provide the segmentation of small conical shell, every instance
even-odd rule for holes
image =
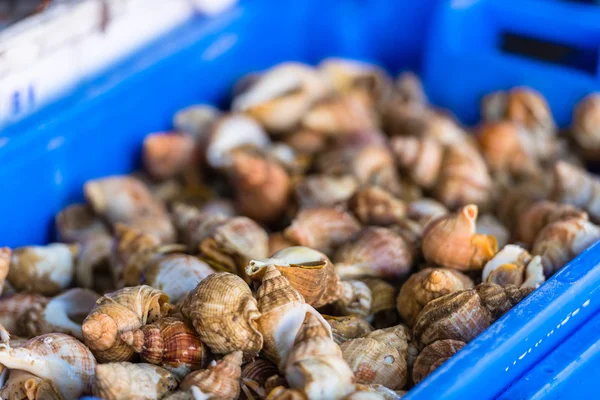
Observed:
[[[121,339],[139,353],[142,361],[161,366],[175,375],[178,379],[182,379],[190,372],[204,367],[208,364],[209,354],[208,347],[202,343],[194,330],[186,325],[184,321],[174,317],[166,317],[158,320],[152,324],[144,325],[141,329],[121,334]]]
[[[241,367],[243,356],[242,351],[237,351],[228,354],[219,361],[214,361],[209,365],[207,369],[193,372],[187,376],[181,383],[181,389],[190,391],[194,398],[199,398],[227,400],[235,400],[239,396],[240,390]]]
[[[65,399],[75,399],[91,391],[96,361],[87,347],[71,336],[59,333],[52,333],[39,336],[25,342],[19,346],[14,348],[5,345],[0,348],[0,364],[12,370],[24,370],[36,376],[53,382],[58,388]]]
[[[340,348],[331,338],[331,334],[328,328],[312,313],[307,313],[301,328],[296,336],[293,348],[288,357],[285,367],[286,378],[291,388],[302,390],[310,399],[337,399],[354,391],[354,383],[355,379],[352,371],[342,356]]]
[[[94,395],[106,400],[152,399],[160,399],[169,392],[177,388],[177,381],[175,377],[165,369],[151,364],[134,364],[127,362],[114,362],[116,363],[99,364],[96,368],[96,377],[93,390]]]
[[[75,288],[66,291],[46,302],[35,303],[26,312],[22,314],[18,321],[20,327],[19,331],[28,337],[32,337],[47,333],[59,332],[69,334],[82,341],[83,338],[80,321],[91,311],[99,297],[96,293],[85,289]]]
[[[391,389],[400,389],[406,384],[408,371],[407,366],[407,349],[408,343],[405,331],[402,325],[390,328],[374,331],[362,338],[352,339],[340,345],[344,358],[354,373],[358,383],[365,384],[381,384]]]
[[[0,325],[6,328],[12,335],[22,335],[25,333],[20,331],[20,327],[18,323],[19,318],[30,308],[38,304],[41,308],[50,300],[42,295],[31,293],[16,293],[11,295],[0,297]]]
[[[518,226],[518,236],[520,241],[528,245],[532,245],[539,233],[544,227],[553,222],[571,218],[576,218],[587,219],[588,216],[586,212],[571,205],[552,202],[552,201],[541,200],[532,204],[521,213]]]
[[[390,229],[382,227],[366,227],[351,239],[338,249],[334,258],[337,272],[342,279],[366,277],[391,278],[403,278],[410,273],[413,262],[413,250],[410,244],[404,237]]]
[[[600,228],[585,219],[577,218],[571,218],[554,222],[543,228],[538,235],[532,247],[532,254],[541,256],[544,269],[544,273],[548,278],[560,269],[573,258],[600,238]]]
[[[191,291],[185,299],[181,308],[182,316],[193,325],[201,340],[216,354],[226,354],[237,350],[241,350],[249,355],[256,355],[263,348],[263,337],[257,329],[257,320],[261,315],[255,300],[249,287],[240,277],[229,273],[223,272],[210,275],[200,282],[195,289]]]
[[[151,323],[168,314],[172,307],[168,302],[168,297],[162,292],[145,285],[133,287],[128,287],[102,296],[84,321],[82,327],[84,342],[94,353],[100,362],[125,361],[132,359],[136,353],[119,337],[121,333],[137,329],[146,324]]]
[[[333,249],[346,241],[360,229],[360,225],[356,219],[350,214],[338,208],[321,208],[304,209],[298,213],[292,223],[284,232],[285,237],[299,245],[315,249],[329,255],[332,253]]]
[[[163,291],[170,298],[171,302],[176,303],[196,287],[199,282],[211,274],[215,272],[207,263],[193,256],[182,254],[170,254],[153,260],[147,267],[144,272],[143,283]]]
[[[73,278],[75,261],[79,250],[79,246],[74,244],[70,245],[59,243],[56,243],[44,246],[30,246],[18,248],[13,251],[10,267],[7,278],[11,285],[18,291],[27,291],[39,293],[45,295],[54,295],[69,286]]]
[[[552,191],[550,195],[551,199],[561,203],[569,204],[584,210],[588,213],[592,221],[600,221],[600,182],[597,178],[581,168],[563,161],[559,161],[554,168],[554,179]]]
[[[390,142],[399,167],[407,172],[409,177],[417,184],[422,187],[428,189],[432,188],[439,176],[443,158],[444,148],[442,144],[437,140],[429,136],[418,137],[406,136],[396,136],[391,139]]]
[[[364,319],[353,315],[349,316],[336,317],[323,315],[324,317],[331,327],[333,340],[339,345],[351,339],[361,337],[373,331],[373,327]]]
[[[406,203],[383,189],[376,186],[368,186],[358,190],[348,201],[348,207],[363,224],[368,225],[389,226],[397,223],[405,217],[406,213]]]
[[[246,269],[246,274],[253,280],[262,280],[268,266],[274,265],[280,272],[303,297],[307,303],[316,308],[332,302],[339,298],[342,289],[340,281],[331,261],[321,252],[302,246],[291,246],[277,252],[267,259],[250,261]]]
[[[447,215],[429,224],[424,233],[422,244],[423,255],[427,261],[438,265],[463,271],[482,269],[487,261],[493,257],[497,250],[497,240],[492,236],[477,234],[475,222],[477,218],[478,208],[474,205],[469,205],[462,208],[456,213]]]
[[[19,400],[63,400],[64,398],[60,391],[52,381],[53,380],[43,379],[32,374],[21,370],[13,370],[9,372],[9,376],[4,385],[0,391],[0,398],[4,399]]]
[[[329,330],[329,326],[317,311],[305,302],[302,296],[278,270],[274,265],[267,267],[263,277],[262,283],[257,292],[256,297],[261,315],[257,320],[258,328],[263,335],[264,343],[263,354],[277,365],[283,366],[292,347],[294,339],[304,320],[307,313],[311,313]]]
[[[414,384],[417,384],[460,350],[467,344],[465,342],[449,339],[445,340],[439,340],[430,344],[423,349],[415,361],[415,363],[412,376]]]
[[[397,300],[397,310],[407,324],[412,328],[418,315],[426,304],[432,300],[450,293],[462,290],[474,288],[473,281],[465,275],[457,271],[443,268],[427,268],[412,275],[401,287]]]

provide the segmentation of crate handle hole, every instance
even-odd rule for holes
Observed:
[[[503,53],[528,58],[534,60],[562,66],[577,70],[593,76],[597,76],[599,50],[597,48],[583,48],[544,39],[535,38],[530,36],[505,31],[500,33],[499,48]]]

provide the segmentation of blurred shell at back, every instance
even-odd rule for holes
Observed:
[[[587,161],[594,162],[600,153],[600,131],[598,128],[600,125],[600,96],[596,93],[592,93],[578,103],[573,113],[573,120],[570,132],[573,139],[582,155]]]
[[[361,222],[366,225],[372,225],[387,226],[392,225],[403,219],[406,213],[406,203],[383,189],[376,186],[369,186],[360,189],[348,200],[348,207]]]
[[[185,319],[193,325],[201,340],[216,354],[226,354],[237,350],[241,350],[248,355],[256,355],[263,347],[263,337],[257,329],[257,320],[261,314],[258,309],[257,304],[248,285],[239,277],[226,272],[211,274],[200,282],[195,289],[191,291],[185,299],[182,306],[181,311]]]
[[[564,161],[558,161],[554,167],[554,178],[552,191],[550,195],[551,199],[558,202],[569,204],[584,210],[589,214],[591,220],[596,222],[600,221],[600,181],[598,178],[579,167]]]
[[[283,249],[275,253],[268,259],[250,261],[246,270],[247,275],[253,280],[261,280],[269,265],[274,265],[289,282],[304,298],[307,304],[317,308],[334,301],[339,297],[341,290],[340,281],[330,259],[321,252],[302,246],[291,246]]]
[[[116,363],[99,364],[96,368],[96,377],[93,389],[93,394],[98,397],[107,400],[152,399],[160,399],[169,392],[177,388],[177,379],[169,372],[165,369],[151,364],[134,364],[127,362],[114,362]]]
[[[71,336],[59,333],[52,333],[39,336],[25,342],[18,347],[12,348],[6,346],[0,347],[0,364],[12,370],[24,370],[36,376],[53,382],[58,388],[65,399],[74,399],[91,392],[96,364],[94,357],[87,347]]]
[[[191,391],[193,399],[207,399],[234,400],[238,398],[240,390],[241,367],[243,356],[242,351],[236,351],[226,355],[220,360],[211,362],[207,369],[196,371],[189,374],[185,378],[181,383],[181,389]]]
[[[90,206],[86,204],[73,204],[64,208],[56,216],[55,221],[59,240],[65,242],[75,242],[80,243],[98,236],[106,235],[110,232],[104,222],[95,214]]]
[[[0,295],[2,294],[4,287],[5,281],[8,275],[11,262],[12,251],[9,247],[0,248]]]
[[[12,334],[22,335],[25,333],[20,331],[20,326],[17,324],[21,316],[30,308],[39,303],[42,308],[50,300],[42,295],[31,293],[16,293],[0,297],[0,325],[2,326]]]
[[[18,248],[13,251],[10,267],[7,278],[11,285],[18,291],[28,291],[38,293],[45,295],[54,295],[69,286],[73,278],[75,261],[79,250],[79,245],[68,245],[60,243],[55,243],[44,246],[30,246]]]
[[[168,302],[168,297],[164,293],[149,286],[141,285],[142,286],[128,287],[102,296],[84,321],[82,327],[84,341],[100,362],[125,361],[132,359],[136,353],[120,337],[121,333],[137,329],[146,324],[151,323],[170,312],[172,307]]]
[[[463,271],[478,270],[497,252],[497,242],[493,236],[477,234],[475,222],[478,214],[478,208],[474,205],[469,205],[460,209],[455,213],[444,216],[429,224],[424,233],[422,244],[423,255],[427,261],[438,265]]]

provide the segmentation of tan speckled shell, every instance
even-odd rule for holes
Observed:
[[[354,390],[354,375],[342,356],[339,346],[332,340],[328,327],[323,326],[322,322],[312,313],[307,313],[302,326],[296,336],[293,348],[289,355],[284,369],[286,378],[291,388],[303,390],[308,398],[338,398],[350,393]],[[322,396],[327,392],[327,397]]]
[[[24,333],[20,331],[17,323],[19,319],[28,309],[39,303],[42,308],[49,300],[49,299],[41,295],[33,293],[16,293],[6,296],[0,297],[0,325],[5,327],[12,335],[23,335]]]
[[[460,209],[457,213],[449,214],[429,224],[424,233],[422,244],[423,255],[427,261],[438,265],[463,271],[481,269],[486,262],[493,257],[497,250],[497,243],[493,236],[476,234],[476,223],[478,208],[474,205],[469,205]]]
[[[78,340],[71,336],[59,333],[43,334],[29,340],[14,348],[4,347],[0,348],[0,364],[12,370],[23,370],[44,379],[52,381],[58,388],[65,399],[75,399],[91,391],[96,361],[89,349]]]
[[[177,380],[170,372],[163,368],[150,364],[141,363],[139,364],[134,364],[127,362],[114,362],[116,363],[99,364],[96,368],[96,377],[93,392],[94,395],[105,400],[127,400],[135,398],[144,399],[160,399],[169,392],[177,388]]]
[[[195,391],[206,396],[205,398],[213,398],[223,400],[235,400],[239,396],[240,390],[241,367],[243,356],[242,351],[237,351],[228,354],[221,360],[212,362],[207,369],[196,371],[188,375],[181,383],[181,388],[185,390],[190,390],[194,398],[203,398],[199,396],[195,397]]]
[[[429,136],[418,137],[406,136],[397,136],[390,139],[390,144],[394,152],[399,167],[406,171],[408,175],[415,183],[424,188],[429,189],[433,187],[439,176],[443,158],[444,151],[444,147],[439,141]]]
[[[465,346],[465,342],[449,339],[445,340],[439,340],[430,344],[423,349],[415,361],[415,363],[412,376],[414,384],[417,384]]]
[[[20,370],[14,370],[9,372],[9,376],[4,385],[0,391],[0,398],[5,399],[12,399],[16,400],[20,399],[29,400],[62,400],[64,399],[56,385],[50,380],[40,378],[28,372]]]
[[[138,330],[121,333],[121,338],[139,354],[142,361],[160,366],[171,372],[180,380],[184,378],[190,372],[207,366],[210,354],[207,346],[202,343],[196,332],[181,319],[170,317],[164,317],[151,324],[145,325]]]
[[[413,250],[408,242],[402,236],[390,229],[382,227],[366,227],[341,247],[337,251],[334,259],[337,273],[342,279],[365,277],[392,278],[401,278],[406,276],[410,273],[413,262]]]
[[[331,327],[333,339],[338,345],[340,345],[348,340],[361,337],[373,331],[373,327],[364,319],[353,315],[349,316],[336,317],[324,315],[324,317]]]
[[[257,320],[258,329],[262,333],[264,342],[263,354],[277,365],[283,366],[294,343],[294,339],[304,320],[307,313],[313,314],[329,330],[329,326],[317,311],[305,302],[302,296],[278,270],[275,266],[271,265],[266,268],[261,285],[256,294],[257,303],[261,315]]]
[[[276,252],[268,259],[250,261],[246,269],[247,275],[253,280],[261,280],[268,265],[274,265],[280,272],[303,297],[307,303],[316,308],[332,302],[339,298],[342,289],[340,281],[329,258],[320,252],[303,246],[292,246]]]
[[[560,160],[554,167],[554,178],[552,191],[550,195],[551,199],[561,203],[569,204],[584,210],[589,213],[590,220],[600,222],[600,180],[580,167],[568,163]]]
[[[458,291],[473,288],[473,281],[465,275],[457,271],[443,268],[427,268],[412,275],[402,286],[397,298],[397,310],[407,324],[412,328],[418,315],[426,304],[436,298]]]
[[[577,218],[571,218],[554,222],[543,228],[538,235],[532,247],[532,254],[542,256],[542,261],[544,269],[544,273],[548,278],[560,269],[582,251],[598,240],[600,237],[600,228],[585,219]]]
[[[285,237],[290,240],[299,245],[309,247],[323,252],[328,255],[332,254],[333,249],[346,241],[355,233],[360,229],[360,225],[356,219],[350,214],[338,208],[325,208],[321,207],[302,210],[298,213],[292,223],[284,232]]]
[[[383,189],[376,186],[368,186],[358,190],[348,201],[348,207],[361,222],[366,225],[371,225],[388,226],[397,223],[406,215],[406,203]]]
[[[84,341],[100,362],[125,361],[132,359],[136,354],[120,337],[121,333],[137,329],[146,324],[151,323],[169,313],[173,306],[168,303],[168,296],[160,291],[145,285],[129,287],[102,296],[84,321],[82,327]]]
[[[381,384],[391,389],[401,389],[407,382],[407,338],[403,326],[398,326],[390,328],[374,331],[362,338],[352,339],[340,345],[344,358],[355,374],[357,382],[363,384]]]
[[[226,354],[240,349],[249,355],[256,355],[263,348],[263,338],[257,327],[257,319],[261,316],[257,304],[248,285],[239,277],[229,273],[223,272],[210,275],[200,282],[195,289],[191,291],[185,299],[182,306],[181,311],[185,319],[193,325],[200,338],[211,350],[215,354]]]
[[[541,200],[532,204],[521,213],[518,226],[518,234],[519,240],[528,245],[532,245],[539,233],[544,227],[553,222],[570,218],[576,218],[587,219],[588,216],[586,212],[571,205],[552,202],[552,201]]]

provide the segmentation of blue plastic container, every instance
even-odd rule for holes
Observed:
[[[87,179],[128,172],[138,166],[141,141],[148,132],[170,129],[173,113],[192,103],[209,102],[226,106],[228,93],[235,80],[247,72],[264,69],[281,61],[294,60],[314,63],[328,56],[336,55],[377,61],[393,73],[406,68],[424,72],[429,96],[435,103],[452,108],[466,123],[477,117],[479,98],[487,92],[520,84],[532,85],[546,94],[560,123],[566,123],[574,101],[596,88],[598,79],[577,69],[560,67],[503,54],[492,45],[502,30],[589,47],[600,42],[600,12],[591,6],[546,0],[416,1],[334,1],[272,2],[257,0],[243,3],[215,19],[197,18],[100,76],[83,84],[62,99],[0,133],[0,211],[0,244],[11,246],[45,243],[53,239],[53,216],[67,204],[83,200],[82,185]],[[406,399],[525,398],[547,395],[551,398],[570,392],[591,396],[593,385],[578,384],[587,373],[598,373],[597,359],[600,298],[600,243],[592,246],[435,372],[409,392]],[[590,65],[583,51],[583,59],[576,54],[565,63],[586,69]],[[434,24],[428,24],[432,8],[440,3]],[[427,26],[431,26],[428,46],[424,46]],[[561,22],[560,15],[577,22]],[[426,55],[421,64],[421,49]]]

